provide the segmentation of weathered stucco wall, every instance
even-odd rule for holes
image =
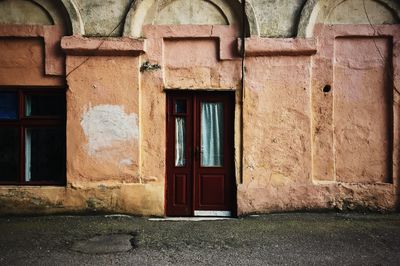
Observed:
[[[4,213],[39,213],[96,211],[111,212],[123,212],[144,215],[163,215],[163,200],[164,188],[163,183],[154,179],[142,178],[139,171],[139,60],[137,56],[95,56],[73,55],[68,58],[66,70],[68,74],[67,109],[67,187],[33,187],[1,186],[0,191],[0,207]],[[8,39],[0,42],[2,55],[5,63],[0,71],[1,85],[64,86],[64,78],[44,76],[43,43],[35,39]],[[80,64],[79,71],[73,70]],[[19,78],[23,72],[23,79]]]
[[[389,0],[382,0],[378,1],[368,0],[349,0],[345,1],[337,0],[310,0],[306,2],[301,14],[298,26],[298,36],[305,36],[309,37],[313,36],[314,30],[314,26],[317,24],[369,24],[375,25],[382,24],[396,24],[400,23],[400,6],[398,2]]]
[[[67,71],[71,71],[83,61],[88,60],[76,71],[72,72],[68,77],[69,90],[67,97],[68,107],[67,114],[68,118],[67,125],[67,139],[73,140],[67,147],[72,155],[68,159],[68,172],[70,179],[75,177],[88,182],[94,181],[117,180],[121,182],[138,182],[139,142],[138,97],[138,59],[134,57],[109,57],[103,56],[92,57],[72,56],[67,60]]]
[[[292,57],[274,56],[272,57],[252,57],[246,60],[246,94],[244,114],[244,182],[239,187],[238,198],[240,211],[244,213],[261,209],[269,209],[291,207],[283,205],[298,204],[307,200],[306,184],[310,182],[311,161],[310,146],[310,79],[310,57],[306,56]]]
[[[115,196],[104,203],[104,210],[112,211],[116,208],[123,212],[146,214],[163,215],[163,180],[145,176],[140,172],[140,139],[142,135],[140,124],[139,88],[140,84],[139,58],[136,53],[136,43],[126,43],[127,49],[122,48],[108,51],[106,47],[118,47],[119,41],[111,41],[110,45],[105,45],[102,53],[113,53],[113,56],[97,55],[99,51],[95,49],[90,50],[90,40],[72,39],[64,41],[63,46],[67,49],[74,46],[76,42],[82,41],[83,46],[81,50],[72,48],[67,59],[67,79],[69,87],[67,98],[68,105],[67,136],[67,150],[69,150],[67,160],[67,173],[69,185],[84,188],[96,185],[95,191],[103,191],[104,195],[110,194]],[[77,50],[81,53],[94,55],[74,55]],[[128,52],[133,52],[131,56],[123,55]],[[84,50],[88,47],[88,52]]]
[[[166,90],[235,91],[235,164],[238,214],[310,209],[365,209],[389,211],[399,206],[399,108],[400,66],[399,25],[380,25],[399,23],[400,6],[397,1],[349,0],[345,1],[311,0],[305,1],[252,0],[246,2],[247,29],[244,90],[241,85],[242,71],[240,52],[242,23],[240,1],[206,0],[189,1],[155,0],[127,1],[62,0],[58,2],[43,0],[9,0],[0,2],[0,86],[67,86],[67,185],[63,187],[36,187],[0,186],[0,211],[4,213],[38,213],[100,211],[162,216],[165,212]],[[110,37],[116,38],[84,38],[80,35]],[[61,52],[60,45],[66,55],[66,63]],[[243,114],[243,127],[239,119]]]
[[[260,35],[267,37],[295,37],[297,34],[297,24],[299,20],[302,9],[306,1],[304,0],[295,0],[297,1],[289,0],[250,0],[254,8],[257,20],[259,25]]]
[[[393,127],[397,133],[398,123],[397,102],[392,100],[392,95],[397,94],[392,85],[398,82],[386,68],[391,68],[396,73],[399,59],[395,57],[392,61],[386,58],[388,54],[397,54],[397,27],[385,26],[376,26],[376,30],[391,40],[389,45],[387,39],[372,37],[374,33],[370,26],[356,26],[352,25],[334,26],[317,25],[315,55],[305,57],[303,53],[311,53],[309,45],[289,40],[284,43],[271,40],[266,40],[257,42],[249,40],[249,56],[246,60],[246,88],[244,138],[244,182],[238,186],[238,198],[239,210],[245,213],[305,209],[323,209],[327,208],[350,209],[372,209],[391,210],[396,208],[398,173],[398,134],[391,135]]]
[[[146,62],[160,67],[153,69],[145,69],[141,74],[140,106],[141,128],[141,176],[165,182],[166,162],[165,156],[166,152],[166,90],[185,90],[189,89],[204,90],[238,90],[240,83],[240,61],[233,50],[232,43],[237,37],[237,30],[228,26],[218,25],[220,26],[145,26],[144,31],[146,39],[146,52],[142,58],[142,64]],[[188,39],[195,32],[199,39]],[[238,150],[240,143],[235,143]],[[183,56],[176,57],[177,53]],[[196,52],[192,49],[196,47]]]
[[[387,56],[391,53],[391,46],[390,39],[384,38],[362,38],[346,37],[335,39],[334,78],[334,104],[333,108],[334,112],[335,144],[336,175],[338,181],[363,183],[380,182],[390,182],[392,158],[391,154],[392,146],[392,93],[388,73],[390,73],[390,63]]]
[[[90,36],[121,36],[123,29],[123,24],[120,23],[124,18],[132,0],[118,0],[96,1],[76,0],[75,2],[81,16],[85,31],[85,35]]]
[[[33,86],[37,85],[46,86],[57,86],[64,85],[65,82],[63,78],[56,76],[45,76],[43,63],[44,53],[43,39],[39,38],[21,39],[23,38],[4,38],[0,43],[0,79],[2,85],[29,85]]]
[[[61,24],[66,27],[69,27],[68,19],[68,15],[60,2],[54,1],[38,0],[34,1],[18,0],[4,0],[0,2],[0,13],[1,11],[0,23],[4,23],[26,25],[54,25]]]
[[[138,27],[133,32],[140,31],[133,36],[140,34],[142,24],[146,25],[171,24],[241,24],[241,9],[239,0],[230,1],[216,0],[208,1],[204,0],[188,1],[164,0],[109,0],[100,2],[95,0],[60,0],[61,3],[45,0],[5,0],[0,5],[0,23],[35,24],[60,24],[59,17],[69,16],[71,21],[69,26],[75,34],[83,34],[87,36],[122,36],[124,32],[132,32],[128,27]],[[315,24],[321,23],[332,24],[391,24],[400,22],[400,6],[398,2],[391,0],[348,0],[344,1],[338,0],[246,0],[246,13],[250,28],[248,33],[265,37],[291,37],[311,35]]]

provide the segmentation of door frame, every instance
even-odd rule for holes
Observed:
[[[164,197],[165,201],[165,216],[168,216],[168,210],[169,174],[174,168],[171,163],[175,161],[174,153],[175,135],[171,136],[170,122],[169,119],[174,119],[175,112],[170,113],[173,108],[174,101],[170,98],[174,97],[189,99],[191,103],[187,103],[187,115],[191,116],[190,123],[184,127],[189,129],[186,142],[192,143],[185,153],[191,162],[190,167],[190,172],[191,176],[189,182],[191,198],[189,199],[191,208],[189,216],[226,216],[229,212],[231,217],[237,217],[237,186],[235,160],[235,91],[216,91],[182,90],[168,90],[166,94],[166,145],[165,160],[166,164],[165,181],[165,193]],[[210,99],[223,97],[228,106],[224,120],[224,127],[230,130],[224,134],[224,138],[229,137],[228,145],[231,147],[229,148],[224,147],[224,154],[228,155],[230,163],[228,172],[231,176],[229,196],[229,210],[196,210],[195,203],[197,183],[199,178],[195,174],[195,152],[196,140],[200,142],[200,130],[197,129],[200,125],[200,116],[195,111],[199,111],[200,101],[198,101],[203,97]],[[196,161],[200,165],[200,158]],[[177,216],[173,214],[170,216]]]

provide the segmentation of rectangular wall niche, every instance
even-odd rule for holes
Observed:
[[[217,40],[213,39],[166,39],[164,42],[165,77],[165,86],[168,88],[205,88],[218,87],[219,83],[218,56],[218,45]]]
[[[334,131],[335,172],[337,181],[364,183],[392,182],[392,148],[393,138],[392,134],[393,124],[391,65],[392,51],[391,38],[363,37],[341,37],[335,39],[334,72],[334,109],[333,113]]]

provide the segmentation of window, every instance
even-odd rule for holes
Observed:
[[[60,88],[42,89],[25,88],[15,89],[3,89],[0,89],[0,184],[21,185],[61,185],[65,184],[66,153],[65,144],[66,146],[65,127],[66,107],[65,90]]]

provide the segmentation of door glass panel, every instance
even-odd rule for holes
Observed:
[[[223,166],[223,133],[224,129],[223,116],[223,104],[219,102],[202,102],[201,105],[201,166],[208,167],[218,167]]]
[[[13,120],[17,119],[17,112],[18,106],[17,97],[17,93],[11,92],[1,92],[0,95],[0,120]]]
[[[178,114],[182,114],[186,113],[186,101],[184,100],[177,100],[175,104],[175,113]]]
[[[185,140],[186,136],[185,131],[185,118],[183,117],[176,117],[175,120],[175,166],[180,167],[185,166]]]
[[[19,163],[19,128],[8,128],[2,127],[0,130],[0,181],[18,181]]]

